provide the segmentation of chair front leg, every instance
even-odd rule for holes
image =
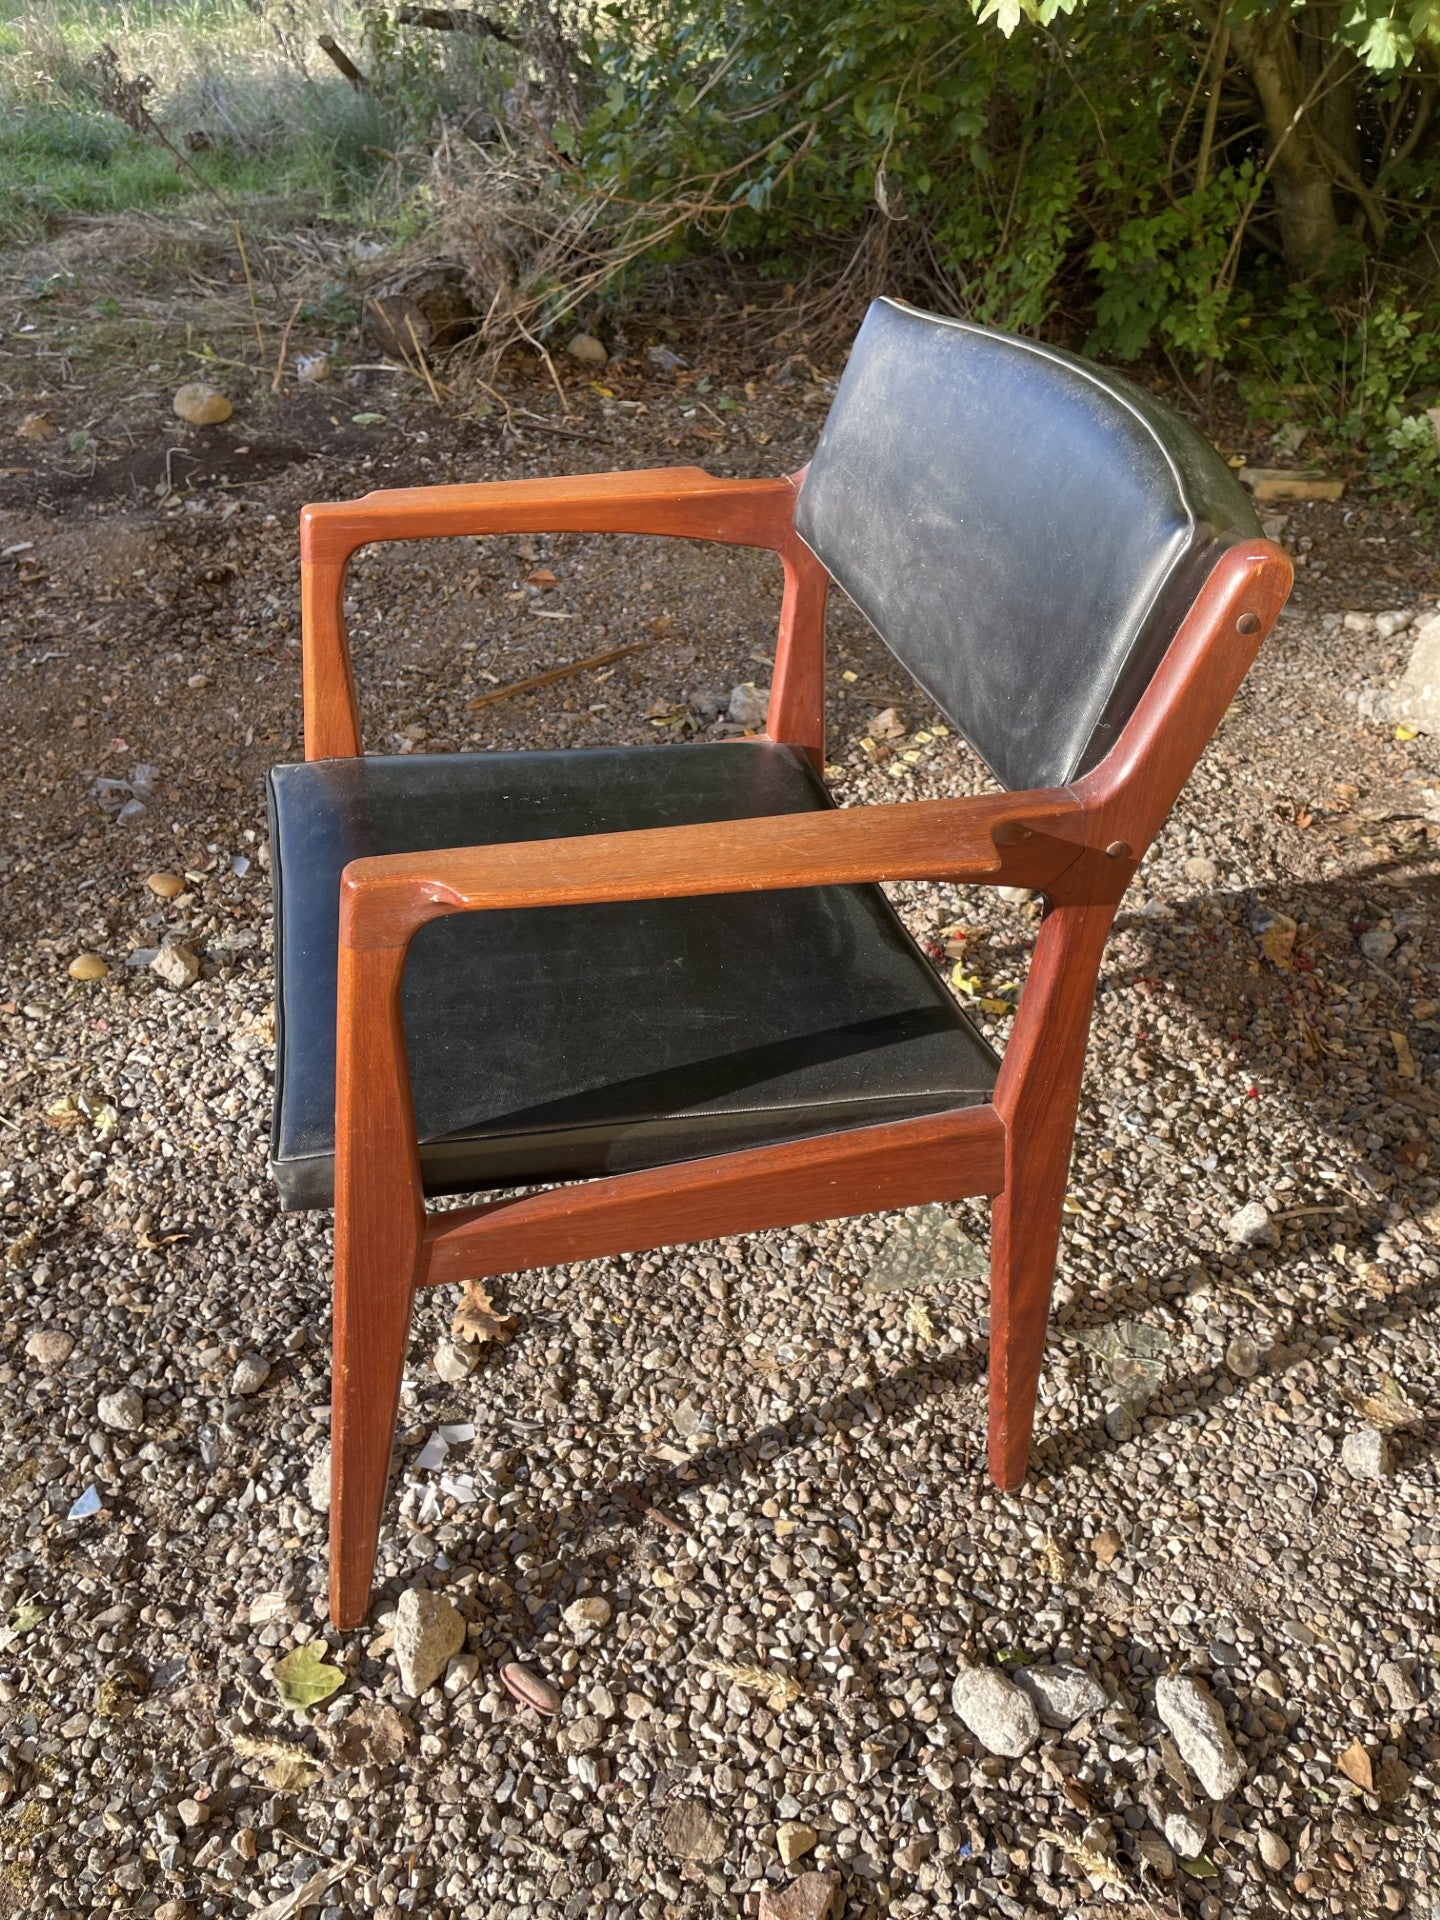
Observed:
[[[358,951],[341,943],[338,1003],[335,1254],[332,1383],[330,1538],[330,1612],[338,1630],[361,1625],[369,1604],[380,1524],[386,1496],[413,1300],[422,1258],[425,1212],[399,998],[405,947]]]
[[[1001,1490],[1016,1491],[1026,1476],[1079,1093],[1099,964],[1115,908],[1114,904],[1051,907],[1042,925],[1017,1017],[996,1084],[995,1105],[1006,1125],[1005,1186],[992,1209],[989,1459],[990,1477]]]

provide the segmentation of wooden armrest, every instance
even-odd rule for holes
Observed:
[[[662,535],[768,549],[780,554],[787,584],[780,653],[789,656],[787,633],[806,620],[818,645],[827,575],[795,536],[792,521],[801,475],[759,480],[717,478],[696,467],[682,468],[378,491],[355,501],[307,505],[301,512],[301,598],[306,758],[352,757],[362,751],[359,713],[343,609],[345,572],[353,552],[369,543],[445,536],[543,532],[603,532]],[[801,686],[790,685],[795,669],[777,664],[775,694],[781,720],[819,764],[824,696],[818,666]]]
[[[375,491],[355,501],[307,505],[301,513],[301,556],[304,565],[339,565],[367,543],[447,536],[545,532],[606,532],[671,535],[779,550],[789,539],[798,481],[788,477],[758,480],[717,478],[694,466],[602,474]]]
[[[1084,836],[1090,817],[1069,789],[784,815],[359,859],[347,865],[341,882],[340,941],[353,951],[402,948],[419,925],[451,912],[659,898],[922,878],[1047,889],[1091,848]],[[1128,857],[1099,861],[1114,883],[1098,890],[1118,899],[1135,863]]]

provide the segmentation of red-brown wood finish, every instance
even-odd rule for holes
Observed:
[[[1005,1129],[989,1104],[929,1117],[886,1123],[591,1181],[530,1196],[435,1214],[428,1225],[419,1283],[430,1285],[867,1212],[902,1208],[928,1200],[997,1193],[1004,1179]]]
[[[368,1603],[413,1296],[418,1286],[965,1194],[993,1195],[990,1471],[999,1486],[1018,1487],[1026,1468],[1074,1125],[1098,969],[1115,906],[1283,604],[1291,570],[1279,548],[1254,540],[1221,557],[1117,744],[1100,768],[1066,788],[355,861],[342,879],[337,1023],[336,1248],[331,1607],[337,1626],[357,1626]],[[592,1181],[536,1195],[425,1215],[398,992],[407,948],[417,927],[444,913],[905,878],[1032,886],[1048,907],[992,1104]],[[668,534],[772,549],[786,578],[767,732],[823,762],[825,576],[790,524],[798,480],[722,481],[693,469],[380,493],[351,504],[306,508],[302,528],[307,756],[354,755],[361,737],[343,618],[344,567],[366,541],[464,533],[591,531]]]

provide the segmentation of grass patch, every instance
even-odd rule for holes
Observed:
[[[204,192],[196,175],[231,202],[256,196],[285,201],[311,215],[388,225],[401,213],[406,169],[392,160],[406,146],[417,166],[428,160],[430,136],[440,117],[470,108],[504,83],[493,56],[470,35],[414,33],[378,48],[366,42],[363,8],[353,0],[106,0],[0,0],[0,246],[37,238],[67,214],[170,210]],[[113,48],[126,79],[149,76],[146,107],[187,160],[182,166],[157,142],[134,133],[98,103],[87,64],[105,44]],[[331,66],[317,42],[328,31],[372,72],[373,89],[357,95]]]

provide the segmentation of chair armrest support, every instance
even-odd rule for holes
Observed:
[[[346,566],[357,548],[371,543],[447,536],[552,532],[655,534],[775,550],[785,562],[788,597],[793,573],[805,565],[791,526],[799,476],[759,480],[717,478],[695,467],[379,491],[354,501],[308,505],[301,512],[302,632],[306,758],[353,757],[361,751],[360,725],[343,606]]]
[[[1071,791],[1057,790],[794,814],[359,859],[347,865],[341,882],[340,942],[358,952],[405,946],[419,925],[452,912],[675,897],[909,879],[1024,886],[1069,895],[1063,879],[1082,862],[1084,896],[1118,899],[1135,866],[1130,858],[1110,859],[1086,840],[1089,818]]]

